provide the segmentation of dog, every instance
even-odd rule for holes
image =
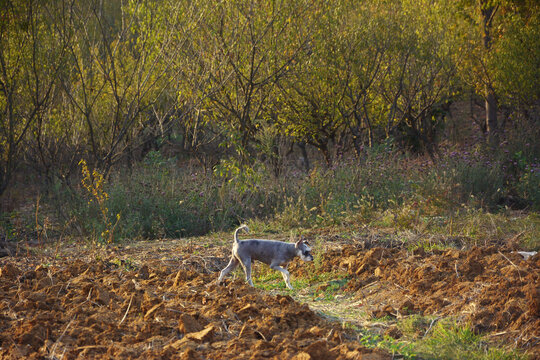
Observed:
[[[246,275],[246,280],[250,286],[253,286],[251,275],[251,265],[252,261],[257,260],[270,266],[270,268],[281,272],[286,285],[290,289],[294,289],[290,283],[290,274],[285,268],[294,257],[298,256],[304,261],[313,261],[313,257],[311,253],[311,249],[307,242],[302,238],[295,243],[289,243],[280,241],[255,239],[245,240],[240,241],[238,238],[238,232],[243,229],[246,233],[250,231],[247,225],[242,225],[234,231],[234,243],[232,249],[232,254],[229,263],[220,273],[218,280],[218,284],[222,282],[223,278],[226,276],[239,265],[241,265]]]

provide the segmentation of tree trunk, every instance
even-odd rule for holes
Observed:
[[[498,105],[494,90],[491,84],[486,84],[485,91],[486,129],[489,142],[493,144],[497,141],[498,126],[497,119]],[[483,28],[483,41],[485,50],[489,53],[492,45],[492,41],[491,30],[493,19],[498,9],[498,5],[493,5],[492,3],[485,0],[480,0]]]
[[[358,126],[351,126],[350,129],[352,136],[353,144],[355,151],[356,158],[359,159],[361,158],[362,150],[362,144],[360,131],[358,130]]]
[[[486,99],[485,103],[486,113],[486,128],[488,136],[489,141],[492,143],[497,141],[498,133],[498,123],[497,119],[498,105],[497,100],[494,93],[492,89],[486,88]]]
[[[303,159],[303,164],[307,173],[308,172],[310,171],[310,165],[308,156],[306,148],[306,144],[304,142],[300,142],[296,145],[300,148]]]
[[[319,143],[318,146],[319,149],[322,153],[326,163],[327,167],[330,168],[332,167],[332,157],[330,153],[330,149],[328,147],[328,143]]]

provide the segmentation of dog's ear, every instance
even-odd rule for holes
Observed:
[[[298,248],[304,243],[304,237],[302,236],[300,236],[300,239],[295,243],[295,247]]]

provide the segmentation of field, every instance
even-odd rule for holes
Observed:
[[[215,281],[219,270],[227,264],[230,244],[230,234],[216,234],[210,237],[133,243],[104,247],[69,245],[35,249],[20,256],[0,258],[0,358],[54,359],[107,358],[257,359],[261,358],[302,359],[478,358],[509,359],[519,357],[540,358],[540,254],[526,260],[508,244],[473,246],[455,243],[428,250],[423,247],[408,249],[404,245],[372,241],[368,236],[346,237],[320,232],[313,236],[315,261],[307,264],[296,261],[289,266],[295,291],[286,290],[280,275],[261,265],[255,267],[254,288],[247,286],[239,270],[220,287]]]
[[[540,92],[540,1],[367,0],[363,1],[67,0],[33,1],[6,0],[0,7],[0,359],[449,359],[499,360],[540,359]],[[248,224],[251,237],[290,241],[304,235],[313,247],[314,262],[289,264],[294,290],[286,288],[280,273],[255,263],[252,287],[246,285],[241,269],[234,270],[222,285],[215,282],[228,261],[234,228]]]

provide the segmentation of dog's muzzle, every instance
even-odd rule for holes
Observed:
[[[313,261],[314,259],[312,255],[309,251],[303,251],[302,254],[302,260],[307,261]]]

